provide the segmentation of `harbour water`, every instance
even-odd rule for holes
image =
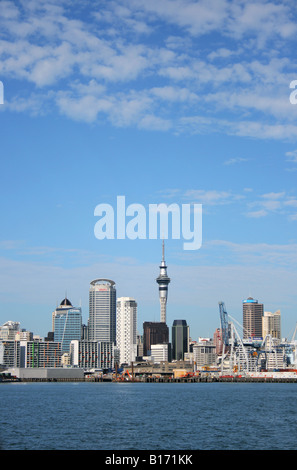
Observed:
[[[188,450],[297,450],[297,384],[293,383],[108,383],[71,383],[9,383],[0,385],[1,410],[0,417],[0,450]]]

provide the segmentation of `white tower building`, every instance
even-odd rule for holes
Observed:
[[[162,259],[160,267],[160,272],[159,276],[156,280],[159,286],[160,311],[160,322],[165,323],[166,323],[166,311],[168,291],[168,286],[170,282],[170,278],[167,275],[167,268],[165,260],[165,252],[164,241],[163,239],[162,252]]]
[[[114,281],[107,279],[96,279],[90,283],[89,296],[89,339],[93,341],[108,342],[115,343],[116,337],[116,290]]]
[[[128,297],[121,297],[117,299],[117,308],[116,331],[116,345],[119,350],[120,364],[125,363],[129,364],[134,361],[137,355],[137,304],[135,299]]]
[[[262,318],[262,332],[263,340],[267,335],[271,335],[274,338],[281,340],[281,314],[280,310],[278,310],[274,313],[270,312],[264,312],[264,316]]]

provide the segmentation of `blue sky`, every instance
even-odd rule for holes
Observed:
[[[223,300],[230,315],[242,323],[242,300],[250,295],[263,303],[266,311],[282,310],[282,336],[292,336],[297,319],[297,187],[297,106],[290,102],[290,82],[297,79],[295,42],[297,23],[294,1],[163,0],[77,1],[3,0],[0,4],[0,78],[4,86],[4,104],[0,105],[1,158],[0,323],[10,320],[20,321],[21,327],[43,336],[51,329],[51,314],[66,292],[73,305],[82,305],[84,323],[88,318],[88,293],[90,280],[108,277],[116,282],[118,296],[132,296],[138,301],[138,328],[141,333],[143,321],[159,321],[158,287],[156,283],[161,257],[161,240],[99,240],[94,237],[95,207],[105,202],[115,207],[117,196],[125,195],[127,204],[203,204],[202,247],[196,251],[184,251],[182,240],[166,239],[166,258],[170,280],[166,322],[171,327],[174,319],[187,319],[193,339],[211,335],[219,325],[218,301]]]

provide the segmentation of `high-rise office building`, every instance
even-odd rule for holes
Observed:
[[[222,328],[217,328],[214,333],[213,337],[213,341],[215,345],[216,349],[216,353],[218,356],[222,355],[223,349]],[[225,350],[226,352],[226,349]]]
[[[53,312],[54,334],[54,341],[61,343],[61,353],[69,353],[70,343],[73,340],[80,340],[82,333],[82,317],[81,308],[74,308],[69,300],[66,297],[61,303],[59,307]]]
[[[259,304],[257,300],[250,297],[243,301],[243,338],[262,338],[262,319],[264,311],[264,307],[263,304]]]
[[[279,340],[281,339],[281,315],[280,310],[278,310],[274,313],[270,312],[264,312],[264,316],[262,318],[262,333],[264,339],[267,335],[268,335]]]
[[[184,354],[188,352],[189,346],[189,328],[187,324],[186,320],[174,320],[172,328],[172,358],[176,360],[184,360]]]
[[[67,297],[67,294],[64,299],[61,301],[60,305],[56,307],[55,311],[53,311],[52,316],[52,331],[54,332],[55,323],[55,319],[56,313],[59,313],[60,311],[68,309],[73,308],[72,304],[71,303]]]
[[[151,345],[162,344],[169,344],[169,331],[168,327],[165,323],[161,322],[143,322],[143,355],[146,356],[150,354],[151,350]]]
[[[97,279],[90,282],[89,297],[89,322],[88,326],[89,332],[89,340],[92,341],[108,342],[115,343],[116,339],[116,290],[114,281],[106,279]]]
[[[168,286],[170,282],[170,278],[167,275],[167,267],[165,261],[165,252],[164,241],[163,239],[162,252],[162,259],[160,267],[160,273],[156,281],[158,283],[159,287],[160,310],[160,322],[165,323],[166,323],[166,311],[168,292]]]
[[[125,363],[129,364],[134,361],[137,355],[137,304],[134,298],[127,297],[121,297],[117,299],[116,337],[116,343],[120,356],[120,364]]]
[[[9,321],[0,326],[0,340],[6,341],[9,340],[15,340],[15,336],[20,330],[20,322]]]

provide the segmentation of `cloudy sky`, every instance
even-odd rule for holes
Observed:
[[[242,300],[250,295],[263,304],[266,311],[282,310],[282,336],[291,338],[297,321],[297,106],[289,96],[295,96],[290,84],[297,79],[296,49],[297,21],[295,2],[291,0],[149,0],[50,0],[0,0],[0,77],[4,90],[4,102],[0,106],[1,160],[0,323],[10,320],[20,321],[21,327],[43,336],[51,329],[51,313],[66,294],[73,304],[82,306],[84,323],[88,318],[88,292],[90,280],[108,277],[116,282],[118,296],[132,296],[138,301],[138,330],[142,332],[142,321],[160,321],[157,278],[161,256],[161,239],[97,239],[94,234],[96,205],[106,203],[116,209],[117,196],[125,196],[127,205],[134,203],[148,208],[149,204],[202,204],[202,246],[198,251],[183,250],[183,241],[167,236],[166,259],[170,278],[167,321],[170,328],[174,319],[187,319],[193,339],[212,335],[219,322],[218,301],[223,300],[230,315],[242,324]]]

